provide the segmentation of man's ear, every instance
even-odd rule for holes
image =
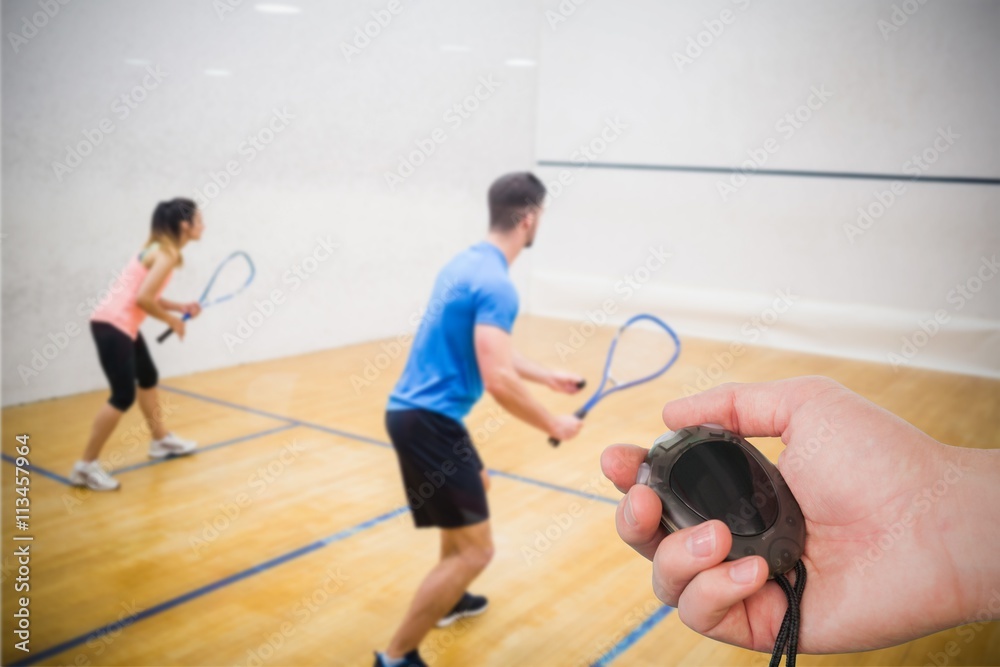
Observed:
[[[518,225],[523,228],[526,232],[531,230],[537,217],[537,209],[533,208],[528,208],[525,212]]]

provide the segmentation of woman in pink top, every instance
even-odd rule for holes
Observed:
[[[117,490],[120,485],[97,461],[101,449],[116,427],[123,414],[137,399],[153,437],[148,455],[155,458],[190,454],[197,443],[180,439],[166,430],[158,406],[157,384],[158,374],[139,328],[148,314],[166,323],[181,339],[185,334],[185,323],[177,314],[196,317],[201,309],[198,303],[176,303],[160,297],[176,267],[182,264],[181,250],[189,241],[200,239],[204,229],[201,213],[190,199],[177,198],[158,204],[153,214],[151,233],[144,249],[130,261],[123,272],[118,291],[112,290],[108,298],[100,303],[91,316],[91,330],[96,343],[102,368],[111,386],[111,396],[95,418],[90,438],[81,460],[75,464],[70,479],[74,484],[101,491]]]

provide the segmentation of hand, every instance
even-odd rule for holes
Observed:
[[[186,324],[181,318],[175,317],[171,317],[167,322],[169,326],[180,339],[183,340],[186,330]]]
[[[561,415],[553,418],[552,424],[549,429],[549,434],[555,441],[563,441],[570,440],[578,434],[582,427],[583,421],[574,415]]]
[[[551,371],[546,381],[546,385],[553,390],[561,393],[572,394],[578,393],[582,389],[584,382],[584,378],[576,374],[570,373],[563,371]]]
[[[196,318],[202,311],[201,305],[197,302],[191,302],[182,305],[181,312],[186,315],[191,319]]]
[[[985,609],[986,592],[1000,584],[995,555],[1000,543],[995,526],[1000,457],[994,451],[962,449],[942,445],[911,425],[827,378],[810,377],[760,384],[726,385],[665,405],[663,419],[669,429],[712,422],[746,436],[780,436],[786,445],[776,464],[797,499],[806,520],[807,536],[802,559],[809,574],[802,601],[800,648],[803,653],[856,651],[885,647],[963,623]],[[624,541],[653,562],[653,589],[660,601],[678,608],[681,621],[696,631],[713,639],[769,653],[788,604],[778,585],[767,581],[767,564],[758,556],[723,563],[733,540],[724,522],[711,521],[668,535],[660,525],[661,501],[649,487],[633,484],[647,449],[616,444],[602,454],[602,470],[626,494],[616,513],[617,530]]]

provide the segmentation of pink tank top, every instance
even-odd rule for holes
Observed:
[[[140,326],[148,314],[137,305],[138,292],[149,271],[142,263],[141,259],[149,249],[145,249],[142,253],[132,258],[117,280],[112,284],[106,299],[102,299],[91,315],[91,321],[103,322],[111,324],[135,340],[138,335]],[[172,270],[155,296],[158,300],[172,277]]]

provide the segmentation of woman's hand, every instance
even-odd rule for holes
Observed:
[[[201,305],[197,302],[188,302],[190,303],[181,304],[181,312],[189,318],[192,319],[196,318],[202,311]]]
[[[183,340],[186,330],[186,324],[184,319],[173,316],[169,316],[167,323],[169,326],[180,339]]]

